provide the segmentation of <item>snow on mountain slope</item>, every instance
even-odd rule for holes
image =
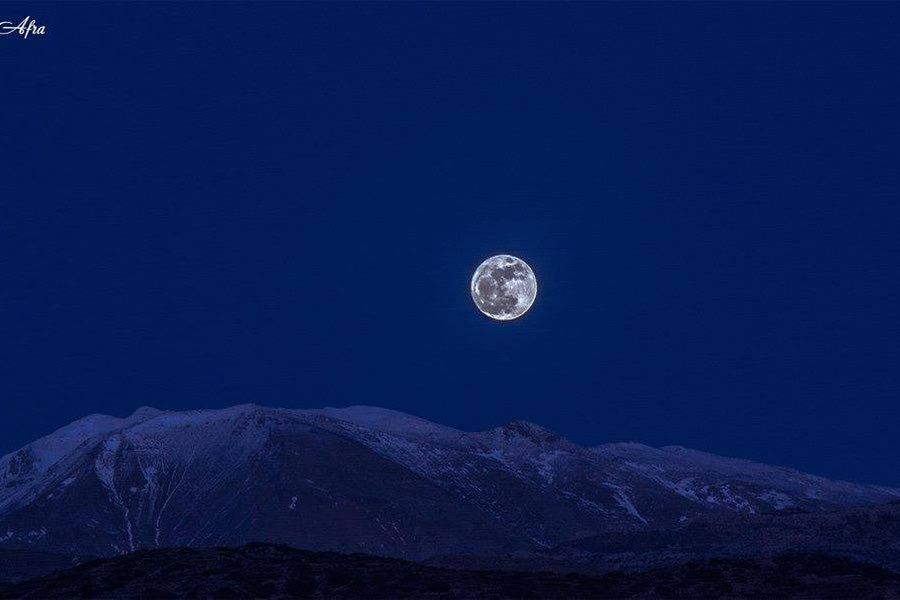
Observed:
[[[676,446],[670,446],[659,449],[633,443],[618,443],[597,447],[593,450],[601,456],[620,460],[624,468],[693,502],[713,506],[722,506],[733,510],[752,514],[795,508],[809,509],[826,505],[851,505],[887,502],[900,499],[900,490],[831,480],[807,474],[791,469],[767,465],[746,460],[727,458]]]
[[[12,504],[24,501],[57,473],[62,471],[62,462],[71,456],[79,447],[87,445],[114,430],[135,424],[158,415],[160,411],[145,407],[138,410],[128,418],[119,418],[97,414],[88,416],[61,428],[53,433],[34,442],[17,451],[0,458],[0,514]]]
[[[366,406],[351,406],[343,408],[329,408],[295,411],[299,414],[322,415],[338,421],[352,423],[364,428],[383,432],[399,434],[409,437],[418,437],[427,436],[433,439],[454,439],[464,435],[464,432],[444,426],[401,412],[378,407]]]
[[[221,410],[166,412],[144,409],[125,419],[92,415],[0,459],[0,545],[70,553],[103,555],[163,546],[233,545],[254,541],[282,543],[312,549],[367,552],[412,558],[453,553],[490,553],[551,547],[564,541],[611,532],[675,526],[702,515],[770,512],[791,509],[823,511],[843,505],[876,504],[900,497],[897,490],[831,481],[790,470],[673,448],[656,449],[636,444],[613,444],[593,449],[578,446],[536,425],[518,420],[486,432],[466,433],[396,411],[364,406],[310,410],[274,409],[243,405]]]

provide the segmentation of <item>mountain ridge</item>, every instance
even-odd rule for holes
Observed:
[[[687,450],[621,442],[586,448],[532,422],[516,420],[483,432],[465,432],[398,411],[363,405],[340,408],[284,409],[245,404],[219,410],[163,411],[144,406],[125,418],[91,414],[0,458],[0,546],[99,556],[157,547],[272,542],[319,550],[356,551],[417,559],[440,554],[493,553],[541,550],[581,538],[651,528],[675,528],[707,515],[760,514],[790,510],[821,512],[846,506],[873,505],[900,499],[900,489],[828,480],[794,470]]]
[[[314,414],[346,420],[362,425],[362,415],[370,411],[375,415],[392,415],[425,424],[461,435],[483,434],[506,429],[531,428],[545,432],[545,436],[570,441],[565,436],[551,429],[529,420],[516,418],[495,427],[479,431],[467,431],[436,423],[421,417],[393,409],[364,404],[339,407],[305,408],[290,408],[250,403],[244,403],[224,408],[203,408],[180,410],[159,409],[151,406],[140,406],[124,418],[102,413],[92,413],[62,426],[26,445],[0,456],[0,464],[21,450],[43,440],[54,436],[77,425],[94,420],[115,421],[125,426],[167,415],[197,415],[227,411],[246,410],[282,411],[303,414]],[[753,459],[717,454],[713,452],[672,444],[654,446],[635,440],[609,442],[593,445],[584,445],[571,441],[572,444],[596,450],[633,447],[673,453],[684,452],[747,465],[760,465],[774,469],[781,469],[829,481],[882,489],[896,494],[900,499],[900,487],[845,479],[835,479],[824,476],[811,474],[798,468],[761,462]],[[383,426],[387,419],[374,420],[367,424]]]

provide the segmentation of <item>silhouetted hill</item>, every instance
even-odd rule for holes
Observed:
[[[785,555],[769,559],[741,560],[711,560],[640,573],[612,573],[597,577],[540,572],[468,571],[430,567],[407,561],[357,554],[315,553],[268,545],[250,545],[238,548],[152,550],[87,563],[64,572],[0,589],[0,598],[15,598],[49,600],[58,598],[153,599],[174,598],[595,598],[828,598],[881,599],[900,598],[900,574],[851,560],[814,555]]]

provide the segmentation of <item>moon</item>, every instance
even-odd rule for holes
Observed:
[[[516,257],[503,254],[487,258],[476,270],[471,281],[471,296],[478,309],[487,316],[496,320],[506,321],[518,318],[530,309],[536,297],[537,283],[534,273],[528,264]]]

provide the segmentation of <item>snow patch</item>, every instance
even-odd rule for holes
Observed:
[[[646,524],[649,522],[640,514],[626,493],[624,487],[610,483],[603,483],[604,486],[614,490],[614,498],[616,501],[628,514]]]
[[[759,498],[772,506],[776,510],[781,510],[795,506],[795,502],[786,494],[773,490],[769,490],[764,493],[759,495]]]
[[[552,451],[541,453],[535,462],[538,473],[547,483],[553,483],[554,473],[554,464],[557,459],[565,453],[558,451]]]
[[[122,499],[115,485],[115,477],[117,457],[122,444],[121,435],[116,435],[104,441],[94,463],[94,470],[102,485],[107,489],[108,495],[113,504],[121,508],[124,518],[129,547],[132,552],[136,549],[135,546],[129,509],[127,505]]]
[[[490,452],[477,452],[476,455],[485,458],[498,462],[502,464],[507,467],[511,467],[511,466],[505,457],[502,451],[498,450],[493,450]]]

